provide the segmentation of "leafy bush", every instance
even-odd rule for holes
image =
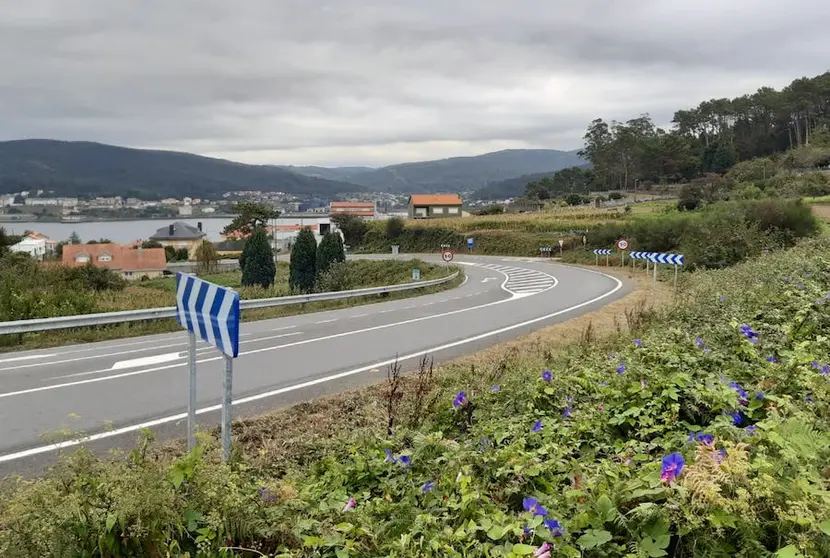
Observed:
[[[316,257],[316,273],[318,277],[327,272],[332,265],[339,262],[345,262],[346,258],[342,242],[339,234],[328,232],[323,237],[317,248]]]
[[[360,217],[352,215],[333,215],[330,220],[343,232],[345,244],[352,247],[356,247],[362,244],[366,233],[368,229],[367,223]]]
[[[383,397],[415,415],[412,420],[399,420],[389,437],[360,431],[330,441],[327,452],[310,464],[276,471],[256,461],[260,439],[228,466],[217,463],[215,443],[203,439],[197,452],[173,459],[150,459],[141,447],[128,458],[107,465],[81,452],[38,481],[16,481],[0,500],[0,556],[52,556],[217,555],[226,547],[242,547],[273,556],[526,557],[548,544],[553,556],[626,558],[637,556],[827,556],[830,552],[830,361],[830,313],[830,240],[823,238],[725,270],[695,274],[674,305],[628,337],[578,345],[553,356],[545,347],[505,358],[491,370],[460,369],[432,384],[416,378],[393,393],[394,373]],[[307,418],[305,405],[294,418]],[[332,436],[323,428],[319,441]]]
[[[403,219],[399,217],[391,217],[386,220],[385,226],[386,230],[386,238],[389,240],[393,240],[400,236],[403,232],[405,228],[405,224]]]

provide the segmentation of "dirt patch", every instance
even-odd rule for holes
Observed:
[[[816,204],[812,206],[812,210],[816,216],[826,221],[830,221],[830,204]]]

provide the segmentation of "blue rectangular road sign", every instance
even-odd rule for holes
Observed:
[[[474,240],[472,237],[468,237],[467,240],[467,247],[470,249],[472,249],[474,245]]]
[[[181,326],[217,348],[226,355],[234,358],[238,356],[239,346],[239,327],[240,317],[239,294],[234,290],[208,282],[191,275],[178,272],[176,277],[177,297],[177,320]]]
[[[661,253],[650,253],[647,258],[653,263],[658,263],[680,265],[684,265],[684,255],[679,254]]]

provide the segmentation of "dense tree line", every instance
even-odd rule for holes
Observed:
[[[773,155],[782,159],[779,168],[794,169],[827,166],[830,162],[830,72],[811,78],[798,78],[781,91],[764,86],[756,92],[731,99],[726,98],[704,101],[696,107],[677,111],[672,121],[674,129],[666,130],[656,126],[648,114],[623,122],[596,119],[589,126],[584,137],[585,147],[578,153],[591,163],[591,170],[566,169],[549,178],[528,183],[525,195],[538,200],[570,194],[612,189],[637,189],[640,184],[684,182],[709,173],[723,174],[739,162]]]

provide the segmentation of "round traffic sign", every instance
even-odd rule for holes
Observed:
[[[443,261],[448,262],[452,261],[454,256],[453,252],[448,250],[444,251],[443,251],[441,256],[443,260]]]
[[[628,241],[624,239],[620,239],[617,243],[617,246],[619,250],[626,250],[630,246],[629,245]]]

